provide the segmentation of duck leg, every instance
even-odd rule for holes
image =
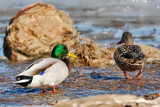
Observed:
[[[44,89],[42,89],[42,92],[45,93],[47,91]]]
[[[56,93],[55,85],[53,85],[53,92]]]
[[[142,69],[141,69],[136,77],[137,78],[139,78],[142,72]]]
[[[126,71],[123,71],[126,78],[127,79],[128,79]]]
[[[53,85],[52,89],[53,87],[53,91],[47,91],[44,89],[42,89],[42,91],[43,93],[48,92],[52,92],[56,93],[55,85]]]

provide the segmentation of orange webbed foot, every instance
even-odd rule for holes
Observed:
[[[135,76],[136,79],[139,78],[142,72],[142,69],[141,69],[136,77]]]
[[[42,92],[45,93],[47,91],[44,89],[42,89]]]
[[[50,93],[51,92],[56,93],[56,90],[54,84],[52,88],[54,89],[51,91],[47,91],[44,89],[42,89],[42,92],[45,93],[45,92]]]

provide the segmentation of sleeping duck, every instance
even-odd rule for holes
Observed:
[[[57,44],[53,49],[51,54],[52,58],[43,58],[38,60],[34,62],[29,66],[21,73],[16,76],[16,80],[17,80],[15,83],[23,86],[27,88],[41,88],[43,92],[47,92],[46,91],[45,89],[53,87],[53,92],[56,92],[55,85],[59,84],[66,79],[69,74],[71,71],[71,64],[68,58],[66,58],[66,54],[67,55],[71,57],[78,58],[78,57],[70,53],[65,45],[61,44]]]
[[[139,72],[137,76],[136,77],[136,78],[140,77],[140,74],[141,76],[143,66],[144,66],[147,59],[145,54],[144,54],[142,50],[138,45],[134,45],[134,41],[131,33],[127,32],[123,33],[121,40],[116,44],[120,44],[125,43],[122,46],[118,47],[116,51],[114,53],[114,59],[118,67],[123,71],[126,78],[126,79],[128,78],[126,72],[127,71],[132,71],[139,70]]]

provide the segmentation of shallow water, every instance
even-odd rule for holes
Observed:
[[[81,70],[79,76],[73,68],[73,72],[63,83],[56,87],[57,93],[53,94],[49,93],[44,93],[39,89],[26,89],[20,86],[13,84],[15,80],[15,76],[23,70],[29,63],[16,64],[0,59],[0,104],[4,106],[21,105],[52,105],[58,100],[67,98],[72,99],[102,94],[129,94],[146,97],[152,97],[151,94],[160,93],[160,65],[145,65],[142,75],[140,79],[126,80],[122,71],[121,71],[115,66],[107,68],[78,68],[78,70]],[[135,42],[140,44],[147,45],[151,45],[157,48],[160,48],[160,17],[159,10],[160,8],[158,0],[151,1],[143,0],[101,0],[101,2],[98,0],[66,0],[60,0],[45,0],[45,2],[53,4],[58,8],[63,10],[69,13],[79,31],[81,32],[81,36],[87,37],[107,47],[111,47],[115,46],[115,43],[120,39],[121,35],[124,31],[129,31],[133,34]],[[29,1],[27,0],[12,0],[8,1],[0,0],[0,56],[3,56],[3,50],[2,46],[5,33],[5,29],[7,26],[11,17],[20,9],[31,3],[34,3],[36,0]],[[129,72],[128,75],[134,77],[137,75],[138,71],[136,72]],[[99,73],[93,73],[94,71]],[[44,1],[42,0],[37,0],[39,1]]]
[[[90,96],[96,95],[107,94],[130,94],[144,97],[149,94],[154,94],[159,92],[160,90],[160,69],[159,71],[160,66],[158,65],[146,65],[143,71],[142,76],[138,79],[130,79],[126,80],[122,71],[121,71],[116,67],[115,66],[107,68],[77,68],[80,72],[80,74],[76,74],[78,73],[73,69],[73,72],[63,83],[58,86],[56,86],[57,93],[42,93],[42,89],[27,89],[12,83],[15,81],[14,76],[21,72],[28,64],[29,63],[17,64],[13,64],[3,61],[1,61],[0,66],[0,70],[4,72],[0,72],[0,81],[1,79],[0,86],[0,91],[1,95],[0,100],[0,104],[5,105],[13,105],[13,104],[18,106],[25,105],[50,105],[54,104],[57,100],[68,98],[68,99],[72,99]],[[137,72],[127,72],[128,76],[133,78],[138,74],[138,70]],[[96,72],[98,73],[93,73]]]

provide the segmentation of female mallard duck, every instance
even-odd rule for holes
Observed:
[[[123,33],[121,40],[116,44],[120,44],[123,43],[125,44],[121,46],[117,48],[117,49],[114,53],[114,59],[118,67],[123,71],[126,78],[126,79],[128,78],[126,72],[127,71],[131,71],[140,70],[137,76],[135,77],[138,78],[142,72],[142,69],[147,59],[145,55],[141,49],[138,45],[134,45],[134,41],[131,33],[127,32]]]
[[[53,57],[51,58],[43,58],[38,60],[34,62],[21,73],[16,76],[17,83],[16,81],[15,83],[23,86],[27,88],[41,88],[44,93],[45,91],[45,89],[48,88],[53,87],[53,92],[56,92],[55,87],[55,85],[59,84],[66,79],[70,72],[72,67],[71,68],[71,64],[68,58],[64,57],[67,55],[76,58],[78,57],[70,53],[65,45],[61,44],[60,44],[58,45],[57,45],[53,48],[51,56]]]

